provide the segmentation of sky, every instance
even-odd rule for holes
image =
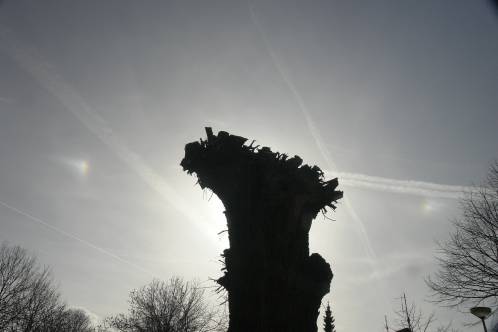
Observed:
[[[210,279],[221,276],[219,255],[227,245],[223,212],[221,201],[195,185],[196,179],[181,171],[184,144],[204,137],[204,126],[237,134],[278,151],[301,156],[307,164],[320,166],[329,178],[337,176],[344,195],[330,221],[319,216],[310,229],[310,251],[319,253],[331,264],[334,275],[330,292],[323,301],[330,301],[338,331],[383,330],[384,315],[391,317],[403,292],[426,313],[435,311],[441,326],[451,321],[459,330],[480,331],[481,326],[466,327],[461,324],[475,321],[465,310],[444,309],[432,303],[424,279],[436,270],[436,242],[447,240],[452,221],[460,215],[458,200],[462,191],[483,181],[490,163],[498,157],[498,17],[487,1],[448,0],[434,1],[260,1],[45,1],[3,0],[0,7],[0,240],[23,246],[38,257],[41,263],[49,265],[66,302],[101,317],[125,311],[129,291],[157,278],[166,279],[176,275],[200,280],[206,287],[215,285]]]

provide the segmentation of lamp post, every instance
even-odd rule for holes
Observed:
[[[482,320],[483,328],[484,326],[484,331],[487,332],[486,323],[485,325],[485,320],[490,314],[491,313],[491,309],[487,307],[475,307],[470,309],[470,312],[474,315]]]

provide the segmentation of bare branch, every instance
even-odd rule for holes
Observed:
[[[488,305],[496,308],[498,304],[498,160],[491,165],[485,184],[477,187],[475,191],[469,192],[461,202],[462,218],[453,222],[454,230],[448,241],[439,245],[439,253],[438,260],[440,269],[432,276],[426,279],[427,284],[433,292],[433,300],[447,306],[455,307],[463,305],[477,305],[484,302]]]
[[[130,293],[130,307],[127,314],[121,314],[107,318],[104,322],[110,327],[125,332],[156,331],[208,332],[225,331],[227,319],[226,311],[219,311],[210,307],[204,299],[204,288],[199,286],[198,282],[185,282],[177,276],[166,282],[155,280],[141,288]]]

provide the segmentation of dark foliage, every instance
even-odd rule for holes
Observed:
[[[335,320],[332,314],[329,303],[327,306],[325,313],[324,320],[324,331],[327,332],[336,332],[335,327]]]

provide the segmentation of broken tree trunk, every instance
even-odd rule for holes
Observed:
[[[230,247],[224,251],[225,273],[217,282],[227,290],[230,316],[229,332],[317,331],[316,323],[322,298],[330,290],[330,283],[333,275],[329,264],[317,253],[309,254],[308,235],[312,220],[327,207],[335,209],[334,202],[342,197],[342,192],[335,190],[338,184],[337,179],[325,181],[321,170],[316,166],[301,165],[303,160],[297,156],[290,158],[286,155],[273,152],[267,147],[259,148],[244,144],[247,139],[221,131],[215,136],[210,128],[206,128],[207,140],[186,144],[185,156],[180,165],[190,174],[196,173],[201,188],[210,188],[224,203]]]

